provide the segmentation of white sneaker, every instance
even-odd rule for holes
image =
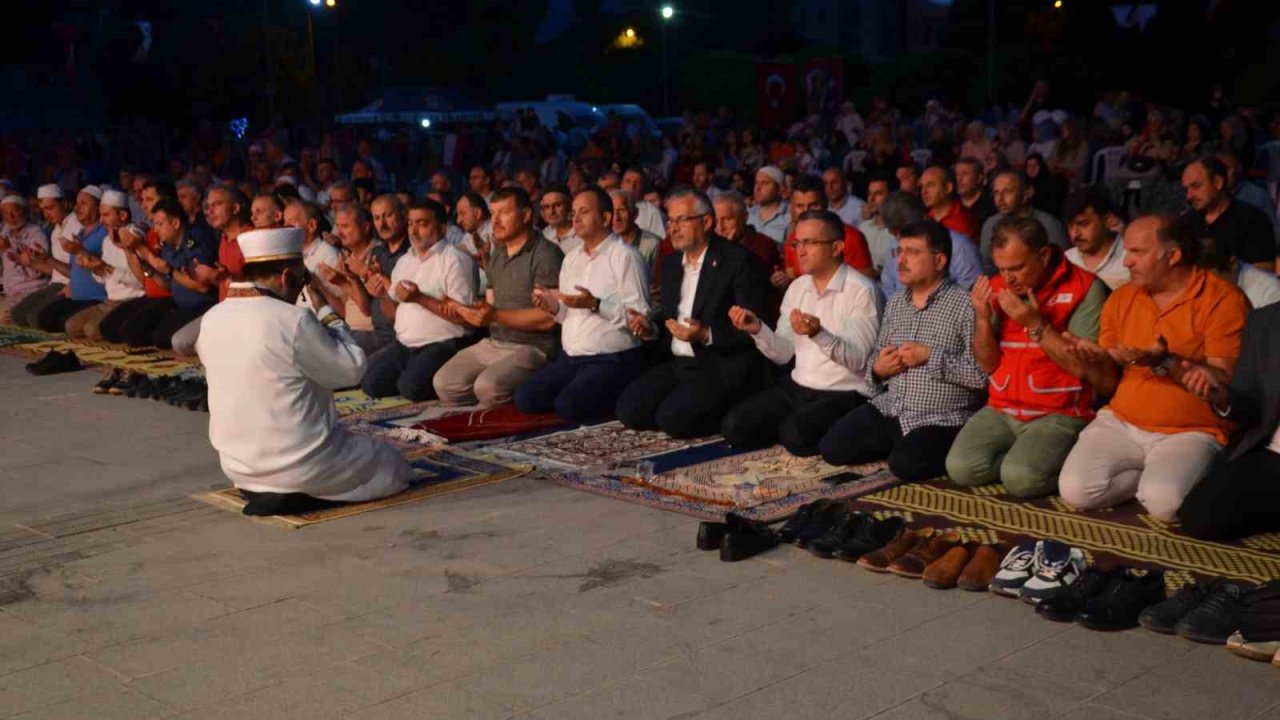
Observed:
[[[1039,551],[1039,543],[1029,542],[1013,547],[1002,561],[999,569],[989,586],[991,592],[1008,597],[1018,597],[1022,587],[1034,574],[1035,558]]]
[[[1025,602],[1036,604],[1060,590],[1073,584],[1085,570],[1087,565],[1082,551],[1062,543],[1050,540],[1038,542],[1035,553],[1033,576],[1024,583],[1018,596]]]

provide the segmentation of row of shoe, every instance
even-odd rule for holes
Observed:
[[[164,401],[171,405],[194,411],[208,412],[208,395],[207,384],[202,380],[168,376],[152,377],[140,372],[131,372],[120,369],[114,369],[109,372],[93,388],[94,393]]]
[[[29,373],[36,376],[44,376],[78,371],[82,369],[82,365],[74,352],[51,351],[42,358],[26,365],[25,370]]]
[[[699,526],[696,543],[698,548],[705,551],[719,551],[720,559],[725,562],[735,562],[747,559],[779,545],[778,534],[765,523],[744,518],[733,513],[728,513],[724,522],[702,522]]]
[[[821,558],[837,558],[874,572],[886,572],[910,579],[921,579],[927,586],[937,589],[960,588],[973,591],[985,591],[997,569],[1002,552],[998,546],[978,543],[964,543],[958,534],[927,528],[916,530],[907,528],[903,519],[896,516],[878,519],[868,513],[852,510],[845,502],[820,500],[804,506],[777,532],[781,541],[795,544]]]

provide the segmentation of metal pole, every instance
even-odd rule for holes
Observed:
[[[265,67],[266,87],[268,106],[268,128],[274,124],[275,116],[274,100],[275,96],[275,88],[268,38],[269,16],[268,0],[263,0],[262,7],[262,14],[263,58]]]
[[[663,104],[663,112],[664,116],[670,116],[671,112],[670,107],[670,99],[667,44],[667,20],[663,18],[661,26],[661,61]]]
[[[987,0],[987,99],[989,105],[995,102],[995,68],[996,23],[995,0]]]

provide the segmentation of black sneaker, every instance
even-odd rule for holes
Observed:
[[[108,394],[116,396],[121,396],[126,395],[128,388],[136,384],[141,377],[146,377],[143,374],[129,371],[124,373],[120,381],[115,384],[107,390]]]
[[[797,535],[795,543],[798,547],[805,548],[811,542],[819,538],[838,523],[843,515],[847,512],[847,504],[831,500],[828,504],[815,510],[809,521]]]
[[[876,520],[872,518],[860,525],[852,538],[837,549],[835,554],[838,558],[847,562],[855,562],[865,554],[879,550],[892,540],[904,526],[905,522],[901,516],[892,516],[882,520]]]
[[[1163,602],[1145,609],[1139,616],[1139,623],[1146,629],[1163,634],[1175,634],[1178,622],[1188,613],[1205,600],[1211,591],[1217,587],[1221,581],[1214,580],[1204,584],[1193,582],[1184,585],[1174,595]]]
[[[125,388],[125,396],[129,398],[146,398],[150,392],[151,378],[144,374],[139,373],[135,377],[135,381]]]
[[[124,381],[124,371],[118,368],[112,370],[99,381],[93,388],[93,393],[98,394],[106,394],[110,392],[112,388]]]
[[[55,352],[50,353],[41,360],[26,366],[27,371],[33,375],[44,376],[78,371],[83,368],[76,355],[72,352]]]
[[[807,544],[807,549],[817,557],[826,558],[831,558],[839,547],[850,541],[864,524],[874,521],[869,514],[862,512],[854,512],[846,511],[842,517],[825,533]]]
[[[1240,629],[1240,618],[1242,607],[1241,596],[1244,590],[1241,586],[1231,583],[1222,583],[1211,591],[1203,601],[1183,616],[1176,624],[1176,631],[1179,636],[1196,642],[1223,645],[1233,632]]]
[[[1103,631],[1125,630],[1137,626],[1140,613],[1146,608],[1163,601],[1165,597],[1164,574],[1162,570],[1153,570],[1139,576],[1132,570],[1117,570],[1103,591],[1088,600],[1076,618],[1077,623],[1089,629]]]
[[[1089,600],[1103,592],[1112,580],[1114,572],[1090,567],[1070,585],[1056,590],[1044,596],[1036,606],[1036,613],[1047,619],[1057,622],[1073,622]]]
[[[816,510],[831,502],[827,500],[820,500],[800,506],[797,511],[779,530],[777,534],[780,542],[787,543],[793,543],[799,533],[809,522]]]

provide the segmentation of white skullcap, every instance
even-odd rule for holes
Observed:
[[[296,178],[287,175],[283,175],[276,178],[275,183],[277,186],[282,183],[287,183],[298,187],[298,182]]]
[[[28,205],[26,198],[20,194],[16,193],[6,194],[3,199],[0,199],[0,204],[11,204],[23,207],[27,207]]]
[[[298,188],[299,194],[302,199],[308,202],[315,202],[316,198],[316,192],[306,185],[299,185]]]
[[[781,187],[785,184],[785,177],[783,171],[776,166],[768,165],[760,168],[757,172],[757,177],[763,174],[772,180]]]
[[[100,201],[103,195],[102,189],[95,185],[87,185],[79,190],[79,194],[86,194]]]
[[[100,200],[101,204],[117,208],[126,209],[130,207],[128,195],[118,190],[106,190],[102,195]]]
[[[46,184],[40,186],[37,190],[37,199],[62,199],[64,195],[62,188],[56,184]]]
[[[239,235],[237,241],[246,263],[263,262],[288,259],[302,259],[305,232],[299,228],[287,227],[252,230]]]

